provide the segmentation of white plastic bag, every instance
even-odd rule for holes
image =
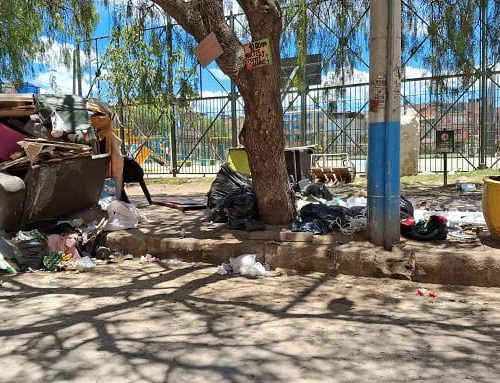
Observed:
[[[363,206],[361,207],[367,206],[367,199],[364,197],[358,197],[350,196],[346,201],[348,209],[349,208],[356,206]]]
[[[110,203],[107,209],[108,215],[108,222],[105,228],[106,231],[124,230],[125,229],[136,228],[138,224],[143,218],[140,212],[134,205],[121,201],[115,200]]]
[[[96,264],[92,261],[90,257],[86,256],[81,258],[77,261],[77,267],[78,269],[83,271],[86,270],[90,270],[95,268],[96,266]]]
[[[244,254],[234,258],[236,257],[230,257],[229,261],[232,268],[233,272],[238,273],[240,273],[240,268],[246,268],[251,266],[255,264],[256,254]]]
[[[260,262],[255,262],[256,254],[244,254],[235,258],[230,256],[230,264],[234,273],[239,273],[243,275],[250,275],[252,276],[265,275],[266,271],[264,267]]]

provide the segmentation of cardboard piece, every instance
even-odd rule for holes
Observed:
[[[214,33],[212,32],[206,36],[194,50],[194,52],[200,63],[204,68],[214,60],[218,58],[223,52],[222,48],[219,43]]]

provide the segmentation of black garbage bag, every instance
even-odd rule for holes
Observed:
[[[332,200],[332,195],[324,183],[320,182],[315,182],[317,183],[311,183],[307,185],[302,193],[303,197],[312,196],[324,199],[328,201]]]
[[[227,222],[229,228],[237,230],[244,230],[248,231],[261,230],[265,230],[265,225],[258,221],[258,212],[255,195],[251,187],[251,180],[242,174],[235,171],[226,163],[220,169],[207,195],[207,205],[211,212],[211,220],[215,222]]]
[[[295,220],[292,224],[292,232],[310,232],[314,234],[326,234],[331,231],[326,222],[319,218],[299,219],[301,218]]]
[[[14,260],[20,271],[27,271],[30,269],[37,270],[44,267],[43,260],[47,252],[47,244],[46,237],[37,230],[18,232],[16,236],[11,239],[11,243],[15,246],[16,250]]]
[[[412,203],[407,199],[404,196],[400,195],[400,215],[401,219],[404,219],[408,217],[413,217],[414,213],[414,209]]]
[[[348,208],[340,206],[330,206],[322,204],[315,204],[311,203],[301,208],[299,215],[301,216],[295,220],[292,225],[292,231],[303,231],[312,232],[316,234],[325,234],[348,223],[348,217],[353,218],[356,216],[352,210]]]
[[[255,196],[252,190],[245,187],[234,190],[228,195],[222,199],[219,205],[222,210],[227,217],[228,227],[232,229],[250,231],[261,230],[265,230],[265,225],[257,220],[258,214]]]
[[[240,193],[245,190],[251,190],[251,180],[242,174],[233,170],[228,163],[224,163],[221,167],[207,194],[207,206],[211,211],[211,220],[215,222],[227,222],[228,217],[224,211],[224,206],[221,204],[222,200],[232,193],[239,191]]]

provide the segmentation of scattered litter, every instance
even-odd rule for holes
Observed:
[[[227,264],[224,264],[224,263],[217,267],[216,274],[223,276],[227,274],[228,274],[227,266]]]
[[[229,273],[229,272],[238,273],[242,275],[257,276],[263,276],[267,274],[266,267],[261,263],[256,261],[256,254],[244,254],[237,257],[229,257],[229,263],[223,263],[217,268],[216,273],[220,275],[225,275]]]
[[[128,253],[124,255],[123,259],[126,260],[133,260],[134,258],[134,256],[132,254]]]
[[[235,258],[231,256],[229,260],[231,265],[233,273],[239,273],[243,275],[250,275],[252,276],[265,275],[266,271],[264,267],[260,262],[255,262],[256,254],[244,254]]]
[[[203,266],[204,265],[200,262],[193,262],[191,266],[193,267],[191,268],[199,268]]]
[[[179,233],[179,238],[182,239],[185,237],[185,229],[181,229]]]
[[[476,235],[470,234],[465,233],[462,229],[463,228],[457,228],[457,229],[453,231],[449,231],[448,234],[450,236],[459,239],[474,241],[478,240],[478,238]]]
[[[431,290],[429,290],[425,288],[418,288],[417,287],[416,292],[417,295],[422,297],[427,295],[430,298],[436,298],[438,294],[437,291]]]
[[[167,259],[161,259],[160,262],[161,264],[166,265],[175,265],[181,263],[181,261],[179,259],[175,258],[171,258]]]
[[[417,288],[416,290],[416,294],[419,296],[425,296],[428,290],[425,288]]]
[[[153,256],[149,254],[144,255],[146,256],[141,256],[140,261],[138,261],[142,264],[147,263],[158,263],[159,261],[159,259],[158,258]]]
[[[56,234],[52,234],[47,237],[47,242],[48,250],[54,252],[61,252],[64,254],[70,254],[74,260],[77,260],[81,257],[76,247],[77,241],[76,239],[77,235],[75,234],[70,234],[63,236]]]

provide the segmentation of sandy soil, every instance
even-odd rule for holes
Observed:
[[[218,276],[213,266],[194,267],[190,264],[180,263],[166,267],[156,264],[143,265],[135,260],[117,264],[99,265],[94,271],[82,273],[36,273],[0,277],[0,350],[1,382],[17,383],[36,382],[151,382],[185,383],[302,382],[498,382],[500,378],[500,289],[430,285],[420,286],[413,282],[340,276],[335,278],[316,273],[300,275],[276,275],[254,278],[235,275]],[[419,297],[415,292],[417,286],[437,290],[437,298]]]

